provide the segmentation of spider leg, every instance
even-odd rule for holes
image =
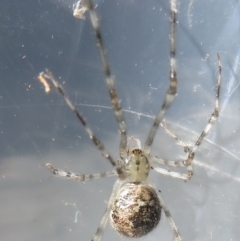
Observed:
[[[175,140],[176,140],[178,146],[179,145],[183,147],[185,152],[189,152],[189,145],[183,141],[171,130],[169,128],[167,125],[165,120],[163,118],[163,120],[160,124],[160,126],[164,129],[167,134]]]
[[[167,219],[169,223],[175,238],[175,241],[182,241],[182,239],[179,231],[176,225],[168,208],[163,198],[160,193],[161,192],[158,192],[158,196],[160,200],[160,202],[161,204]]]
[[[186,166],[183,160],[168,161],[168,160],[161,159],[155,156],[151,156],[151,161],[157,163],[161,165],[165,165],[175,167],[184,167]]]
[[[222,66],[221,63],[220,56],[221,55],[217,54],[218,62],[218,73],[216,90],[216,94],[215,105],[214,110],[209,119],[207,124],[203,130],[199,137],[192,148],[190,150],[188,154],[187,160],[185,161],[185,165],[187,166],[191,165],[192,162],[194,158],[195,153],[198,149],[206,135],[207,135],[216,121],[219,115],[219,99],[220,95],[221,79]],[[190,179],[193,174],[194,173],[190,170],[188,170]]]
[[[188,175],[169,171],[166,169],[156,167],[155,166],[153,170],[165,175],[186,180],[190,180],[193,174],[192,162],[194,158],[195,153],[198,149],[206,135],[207,135],[216,121],[219,115],[219,99],[220,95],[221,79],[221,75],[222,67],[220,59],[220,55],[219,54],[217,55],[218,59],[218,74],[217,81],[216,94],[215,105],[214,110],[209,119],[207,124],[192,148],[190,148],[187,144],[182,141],[171,131],[169,129],[166,125],[165,120],[161,125],[165,131],[177,141],[179,145],[183,146],[186,153],[188,153],[187,160],[181,161],[182,160],[170,161],[164,160],[157,157],[151,156],[151,161],[159,164],[164,165],[176,167],[187,167],[187,169]]]
[[[155,136],[159,127],[160,123],[163,119],[165,113],[172,103],[175,97],[177,90],[177,83],[176,62],[176,19],[177,11],[176,0],[171,0],[170,3],[170,26],[171,24],[170,36],[170,84],[163,104],[160,110],[154,119],[154,121],[147,138],[145,142],[144,151],[145,153],[149,154],[150,152],[151,146],[153,142]]]
[[[49,169],[51,173],[59,177],[61,177],[75,180],[80,181],[89,181],[95,179],[107,177],[114,176],[118,175],[117,174],[115,170],[110,171],[106,172],[102,172],[90,174],[81,174],[70,172],[68,172],[64,170],[58,169],[54,167],[49,163],[48,162],[45,166]]]
[[[188,174],[183,174],[178,172],[170,171],[168,169],[156,167],[151,167],[152,170],[164,175],[167,176],[175,178],[181,179],[185,181],[189,180],[189,178]]]
[[[158,167],[151,167],[152,169],[153,170],[166,176],[171,176],[169,177],[177,178],[181,179],[185,181],[189,180],[192,177],[188,175],[190,172],[193,173],[193,169],[192,165],[188,165],[190,166],[187,166],[188,173],[186,174],[185,174],[178,172],[171,171],[167,169]],[[162,165],[174,167],[186,167],[186,165],[185,160],[180,160],[170,161],[158,158],[159,157],[154,156],[150,156],[150,162],[156,163]]]
[[[92,240],[90,241],[100,241],[103,234],[103,232],[107,223],[109,218],[110,212],[114,203],[114,201],[118,192],[119,189],[123,183],[124,182],[118,179],[115,183],[109,200],[104,215],[96,232]]]
[[[59,82],[55,79],[53,75],[49,70],[45,70],[45,72],[40,73],[38,77],[39,81],[43,79],[48,83],[49,80],[55,87],[58,91],[63,97],[66,103],[72,111],[75,114],[79,121],[83,126],[89,137],[102,154],[112,165],[115,169],[120,179],[124,179],[125,177],[124,171],[119,167],[110,154],[99,139],[95,136],[93,132],[86,122],[82,116],[71,101],[66,94],[64,89]]]
[[[124,159],[123,153],[127,146],[127,131],[123,111],[115,88],[114,77],[111,72],[110,66],[109,62],[107,58],[105,47],[104,47],[102,35],[100,29],[99,20],[93,4],[91,0],[86,0],[88,6],[90,18],[95,35],[96,36],[97,44],[100,54],[103,66],[104,71],[106,78],[106,82],[108,89],[112,106],[113,111],[115,115],[117,121],[119,125],[121,136],[119,151],[121,159]]]

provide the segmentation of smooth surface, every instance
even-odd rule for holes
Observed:
[[[80,173],[90,173],[100,171],[111,170],[111,167],[89,140],[83,129],[54,89],[48,96],[36,78],[39,72],[47,67],[62,81],[68,94],[86,118],[96,134],[117,160],[119,143],[118,128],[111,110],[95,40],[88,18],[84,21],[75,19],[72,15],[72,1],[14,1],[2,0],[0,4],[0,188],[0,240],[9,241],[21,241],[82,240],[90,241],[97,228],[104,211],[114,183],[115,177],[83,183],[53,177],[44,166],[48,161],[57,167]],[[177,98],[166,116],[169,126],[187,143],[192,144],[203,129],[212,111],[214,103],[217,68],[217,52],[220,53],[223,67],[220,117],[207,139],[203,142],[194,162],[194,178],[187,183],[151,172],[151,179],[162,194],[185,241],[194,241],[215,240],[222,241],[239,240],[240,162],[240,77],[239,71],[240,41],[240,4],[238,0],[224,1],[194,0],[196,1],[182,1],[179,5],[177,40],[178,77],[179,81]],[[152,118],[156,113],[163,101],[168,84],[169,56],[169,17],[167,1],[102,1],[97,1],[106,49],[116,81],[116,85],[125,114],[129,134],[139,137],[143,143],[152,123]],[[155,140],[152,151],[160,157],[172,160],[186,156],[178,145],[160,129]],[[174,240],[164,214],[159,225],[151,234],[141,240]],[[125,240],[107,225],[103,240]]]

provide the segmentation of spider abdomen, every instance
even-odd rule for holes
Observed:
[[[161,205],[158,197],[154,189],[147,185],[143,184],[127,183],[119,191],[110,213],[110,222],[113,228],[120,234],[127,237],[134,238],[142,237],[152,231],[158,224],[160,220],[161,216]]]

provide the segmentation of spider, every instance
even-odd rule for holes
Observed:
[[[219,115],[219,103],[221,80],[221,72],[222,68],[219,54],[217,55],[218,59],[218,72],[215,105],[214,110],[209,119],[205,127],[195,143],[190,147],[185,144],[172,132],[168,128],[163,119],[165,113],[171,105],[174,100],[177,90],[176,51],[176,38],[177,12],[177,0],[170,0],[170,74],[169,78],[170,84],[163,103],[155,117],[143,147],[139,139],[135,137],[128,137],[123,111],[115,87],[114,78],[111,72],[110,65],[107,58],[98,17],[94,6],[92,0],[81,0],[73,6],[81,9],[74,9],[74,16],[81,19],[85,19],[84,13],[88,12],[95,35],[103,66],[113,112],[119,125],[120,141],[119,152],[120,160],[115,160],[101,142],[95,135],[92,130],[66,94],[64,89],[60,83],[56,80],[51,72],[47,70],[39,74],[38,79],[44,86],[47,93],[51,91],[51,84],[55,87],[65,100],[67,104],[83,126],[89,137],[97,148],[113,167],[112,171],[102,173],[86,174],[79,174],[65,171],[54,167],[48,162],[45,166],[56,176],[83,181],[112,176],[117,175],[118,178],[114,185],[106,210],[92,241],[100,241],[105,227],[109,219],[112,226],[120,235],[128,237],[138,238],[148,234],[158,225],[161,217],[161,211],[163,210],[169,223],[174,235],[175,241],[181,241],[182,238],[166,204],[160,193],[148,179],[150,169],[167,176],[184,180],[190,180],[193,175],[193,169],[192,164],[195,153],[205,137],[209,132]],[[183,146],[186,154],[185,160],[180,160],[170,161],[161,159],[151,154],[151,148],[156,134],[160,125]],[[174,167],[182,167],[186,169],[187,173],[174,172],[164,168],[157,167],[153,167],[151,163]],[[132,147],[129,146],[130,140],[137,144]]]

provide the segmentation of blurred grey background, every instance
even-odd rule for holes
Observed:
[[[111,167],[89,140],[83,129],[56,91],[46,96],[42,85],[37,81],[37,75],[47,67],[60,79],[70,97],[77,106],[97,135],[116,159],[118,158],[119,137],[117,124],[111,110],[95,39],[88,17],[85,21],[75,19],[72,15],[73,0],[18,1],[8,0],[1,0],[0,5],[0,240],[6,241],[59,240],[83,240],[90,241],[102,217],[116,177],[83,183],[54,177],[44,166],[47,161],[60,168],[81,173],[88,173],[111,170]],[[169,126],[181,139],[192,145],[204,127],[213,109],[217,71],[217,51],[220,55],[223,67],[220,116],[209,136],[205,139],[196,155],[194,163],[194,177],[187,183],[151,172],[151,178],[165,199],[184,240],[189,241],[219,240],[217,241],[239,240],[240,202],[240,72],[240,2],[236,0],[223,1],[215,0],[188,0],[178,2],[177,54],[178,66],[178,96],[165,117]],[[96,9],[101,19],[101,27],[108,56],[116,81],[116,85],[124,110],[129,134],[137,136],[144,141],[152,123],[152,119],[162,103],[169,83],[169,1],[115,0],[98,0]],[[172,160],[186,157],[181,147],[161,129],[158,133],[153,146],[153,153],[160,157]],[[163,213],[161,222],[157,228],[141,240],[174,240],[168,223]],[[108,224],[102,240],[127,240],[119,236]]]

